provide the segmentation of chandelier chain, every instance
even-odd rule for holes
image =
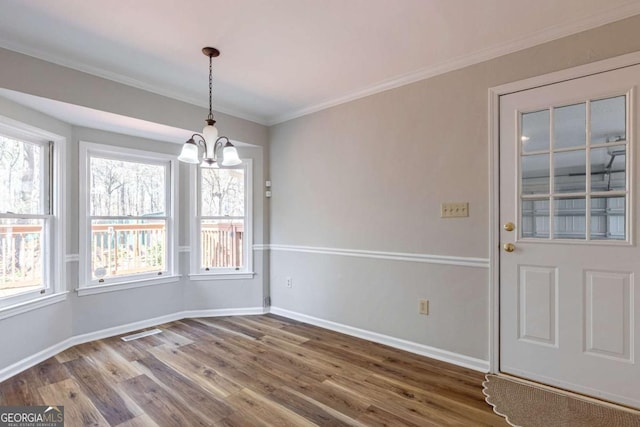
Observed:
[[[212,108],[212,55],[209,55],[209,114],[208,119],[211,120],[213,119]]]

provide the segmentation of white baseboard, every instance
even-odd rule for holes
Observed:
[[[0,370],[0,382],[4,381],[19,373],[32,367],[69,348],[75,344],[71,344],[72,339],[68,338],[35,354],[29,356],[7,367]]]
[[[268,309],[261,307],[248,307],[246,308],[220,309],[198,310],[192,310],[181,312],[184,314],[183,318],[210,317],[237,316],[252,315],[258,315],[268,313],[269,311]]]
[[[188,310],[108,328],[93,332],[73,336],[9,366],[0,370],[0,382],[4,381],[19,373],[36,365],[75,345],[119,335],[154,326],[186,318],[258,315],[269,312],[345,334],[361,338],[464,367],[483,372],[489,372],[489,362],[482,360],[436,348],[349,326],[295,312],[275,307],[268,309],[261,307],[248,307],[246,308],[197,310]]]
[[[40,363],[71,347],[88,342],[103,339],[170,322],[187,318],[232,316],[264,314],[269,310],[262,307],[250,307],[246,308],[201,310],[194,310],[182,311],[166,315],[91,332],[73,336],[49,347],[37,353],[27,357],[7,367],[0,370],[0,382],[7,380],[15,375]]]
[[[276,307],[270,307],[271,313],[345,334],[368,340],[413,353],[421,355],[485,373],[489,372],[489,362],[485,360],[479,359],[421,344],[373,332],[326,320]]]

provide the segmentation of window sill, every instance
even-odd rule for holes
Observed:
[[[66,300],[68,291],[49,295],[32,300],[1,308],[0,309],[0,320],[34,310]]]
[[[108,292],[120,291],[125,290],[144,287],[178,282],[181,276],[177,275],[172,275],[170,276],[166,276],[159,278],[154,278],[144,279],[126,282],[121,282],[108,284],[94,285],[89,285],[75,289],[79,296],[84,296],[98,294]]]
[[[255,276],[256,272],[228,272],[226,273],[206,273],[190,274],[188,278],[192,281],[201,281],[224,280],[234,280],[251,279]]]

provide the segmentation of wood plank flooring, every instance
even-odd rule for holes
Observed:
[[[76,346],[0,384],[0,405],[65,405],[66,426],[242,426],[506,426],[506,422],[492,412],[480,389],[484,374],[273,315],[251,316],[187,319],[158,326],[163,333],[128,342],[115,337]]]

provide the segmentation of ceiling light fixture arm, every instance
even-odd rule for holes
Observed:
[[[211,142],[208,144],[213,144],[210,151],[206,140],[203,135],[198,133],[194,133],[191,137],[187,143],[202,147],[204,151],[202,162],[211,167],[218,162],[218,153],[221,148],[228,146],[232,146],[231,142],[226,136],[222,136],[218,137],[216,141],[212,143]]]

